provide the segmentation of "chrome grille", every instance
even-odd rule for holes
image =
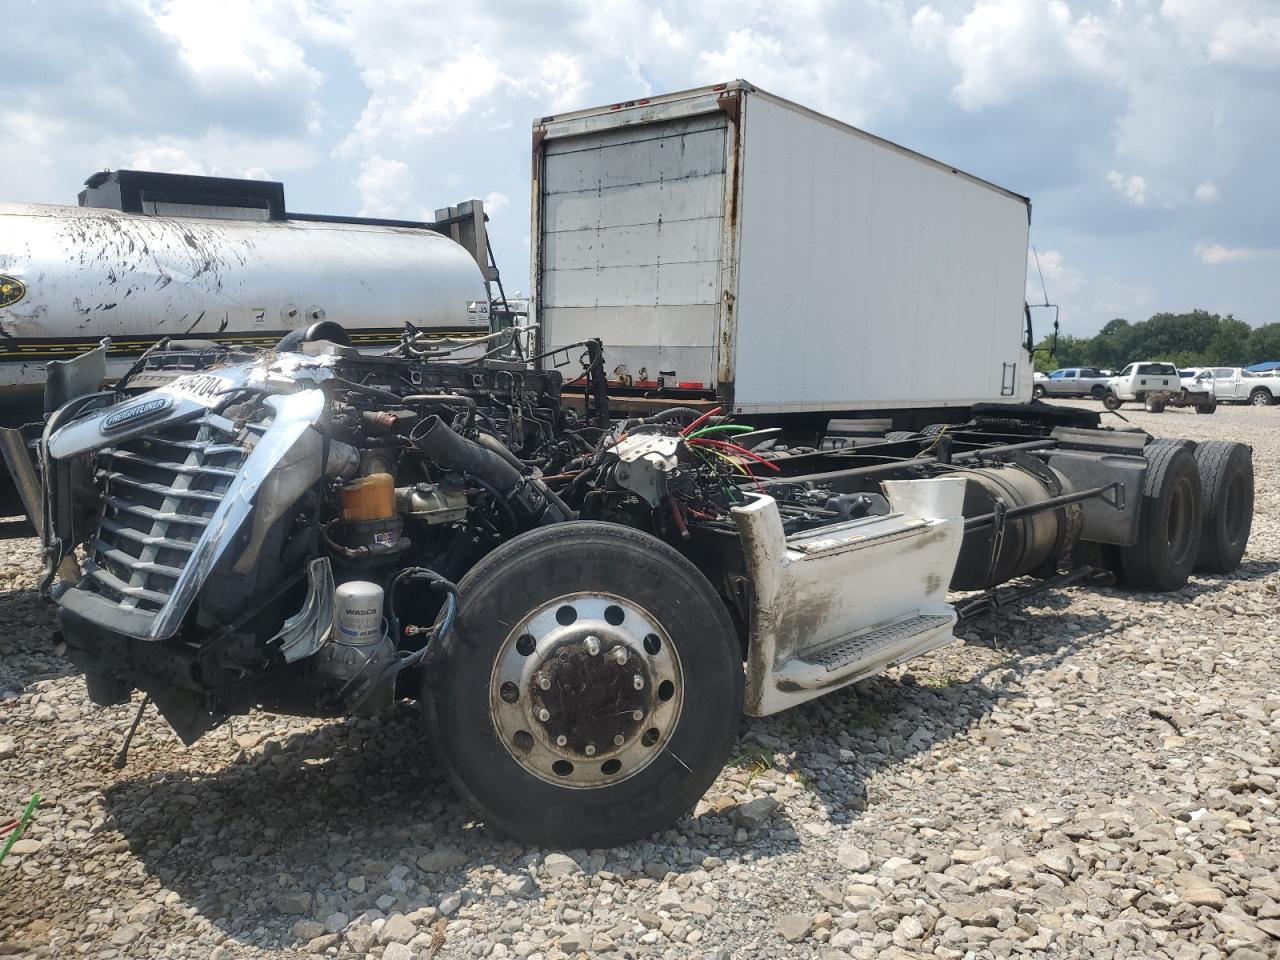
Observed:
[[[90,543],[85,572],[94,589],[122,606],[153,614],[162,609],[210,520],[243,463],[249,448],[237,440],[240,432],[230,420],[208,412],[198,419],[171,425],[102,450],[97,455],[95,476],[103,495],[104,513],[96,536]]]

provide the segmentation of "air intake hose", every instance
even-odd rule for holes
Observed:
[[[411,439],[426,456],[437,464],[449,470],[471,474],[485,481],[505,496],[513,492],[522,475],[511,463],[485,447],[461,436],[437,416],[431,416]]]
[[[460,435],[436,415],[426,420],[424,427],[415,431],[411,438],[426,457],[445,469],[469,474],[483,481],[508,500],[517,513],[538,524],[574,519],[574,512],[538,478],[523,476],[508,460],[489,449]]]

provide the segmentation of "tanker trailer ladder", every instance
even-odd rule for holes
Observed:
[[[1125,510],[1125,488],[1122,482],[1116,481],[1105,485],[1062,495],[1036,503],[1008,509],[1004,500],[998,498],[991,513],[966,519],[964,526],[965,534],[989,526],[993,527],[992,546],[987,567],[986,590],[963,601],[956,607],[958,619],[963,621],[1025,599],[1038,593],[1087,581],[1096,585],[1106,585],[1114,582],[1114,576],[1108,571],[1085,565],[1043,578],[1034,583],[1002,592],[998,590],[996,571],[1008,523],[1035,514],[1098,498],[1116,510]]]

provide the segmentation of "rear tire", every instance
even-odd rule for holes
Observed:
[[[1269,391],[1264,388],[1257,388],[1249,395],[1249,404],[1256,406],[1268,406],[1272,404],[1273,398]]]
[[[1184,587],[1197,558],[1202,520],[1202,497],[1199,473],[1191,444],[1176,442],[1154,442],[1144,448],[1143,453],[1149,464],[1141,500],[1137,542],[1120,550],[1120,571],[1123,584],[1132,589],[1157,592],[1175,591]]]
[[[456,627],[425,672],[423,706],[438,752],[453,783],[493,827],[526,842],[563,848],[616,846],[661,831],[696,803],[719,773],[734,744],[743,706],[742,650],[722,600],[698,569],[670,546],[646,534],[617,524],[573,521],[555,524],[515,537],[482,559],[460,583],[461,604]],[[625,683],[633,674],[647,682]]]
[[[1033,386],[1032,395],[1033,399],[1043,399],[1046,395],[1046,391],[1044,387],[1038,384]]]
[[[1090,394],[1091,398],[1095,400],[1102,400],[1106,392],[1105,388],[1100,385],[1096,385],[1091,389]]]
[[[1208,573],[1230,573],[1238,568],[1251,530],[1254,504],[1254,472],[1250,447],[1244,444],[1224,441],[1207,441],[1197,444],[1194,455],[1200,474],[1203,508],[1200,543],[1196,558],[1195,570]]]
[[[1196,414],[1205,415],[1215,414],[1217,407],[1217,400],[1213,396],[1195,405]]]

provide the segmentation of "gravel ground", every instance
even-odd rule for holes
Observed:
[[[688,957],[1229,957],[1240,960],[1280,956],[1280,640],[1280,409],[1230,408],[1206,418],[1187,411],[1124,414],[1157,434],[1245,440],[1253,444],[1259,491],[1252,540],[1242,568],[1229,579],[1195,579],[1179,595],[1147,596],[1092,589],[1058,591],[964,627],[963,643],[779,717],[744,721],[738,753],[696,811],[658,838],[620,850],[559,852],[530,848],[490,834],[434,772],[411,707],[380,721],[318,723],[254,715],[184,748],[153,713],[143,722],[125,770],[111,764],[133,710],[90,705],[80,678],[46,648],[51,611],[36,598],[37,549],[33,541],[11,543],[0,562],[0,810],[8,817],[37,789],[44,797],[33,826],[0,869],[0,952],[47,956],[239,958],[311,955],[371,958],[637,956]]]

